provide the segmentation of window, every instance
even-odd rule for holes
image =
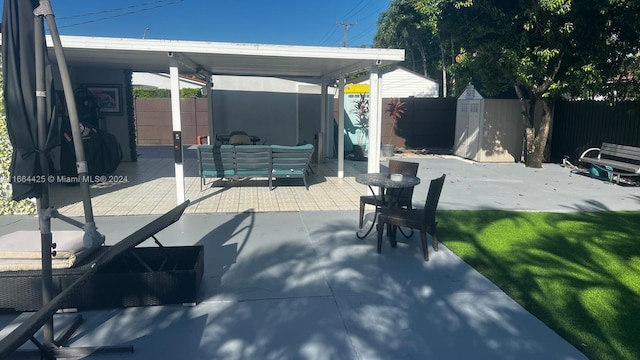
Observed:
[[[474,88],[472,87],[468,87],[466,90],[466,98],[471,99],[473,99],[475,94]]]

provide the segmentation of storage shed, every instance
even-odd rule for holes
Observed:
[[[454,145],[454,154],[461,157],[480,162],[516,162],[521,160],[523,141],[524,128],[521,118],[521,108],[518,100],[513,98],[485,98],[477,91],[473,85],[469,84],[457,101],[455,140]]]

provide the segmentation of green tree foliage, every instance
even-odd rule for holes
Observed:
[[[378,20],[378,29],[374,39],[374,47],[383,48],[404,48],[406,52],[406,58],[404,66],[416,72],[435,78],[442,67],[440,60],[440,43],[427,17],[417,11],[415,7],[417,0],[391,0],[388,10],[381,14]]]
[[[598,95],[614,100],[622,95],[626,98],[636,98],[638,93],[639,27],[640,3],[636,0],[598,0],[578,2],[569,0],[539,0],[535,1],[513,0],[417,0],[416,9],[436,24],[437,31],[449,33],[456,43],[460,45],[455,65],[450,68],[460,89],[470,82],[483,85],[487,93],[497,93],[511,86],[517,91],[523,107],[523,117],[526,127],[526,165],[541,168],[551,126],[555,101],[564,96],[592,97]],[[542,110],[542,120],[534,123],[532,113],[537,102]]]
[[[36,214],[36,205],[28,200],[23,200],[19,202],[13,201],[11,197],[10,171],[9,171],[13,149],[9,139],[5,113],[3,87],[1,65],[0,66],[0,215],[19,214]]]
[[[370,108],[368,95],[364,93],[360,93],[358,99],[354,102],[353,107],[351,111],[356,117],[356,122],[354,125],[356,130],[359,130],[358,135],[357,141],[359,145],[365,145],[365,140],[368,136],[369,120],[369,112]]]
[[[138,88],[134,88],[133,93],[134,97],[147,98],[167,98],[171,97],[171,91],[168,89],[154,89]],[[206,95],[202,93],[201,89],[195,88],[180,88],[180,94],[181,98],[202,97],[206,97]]]

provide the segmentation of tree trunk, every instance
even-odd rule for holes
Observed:
[[[553,114],[553,104],[548,98],[539,98],[542,108],[542,115],[539,126],[537,128],[537,133],[534,128],[526,128],[527,151],[527,155],[525,163],[527,167],[537,168],[541,168],[544,160],[545,150],[550,130]]]
[[[445,59],[445,51],[444,46],[440,45],[442,64],[442,93],[443,97],[447,98],[447,81],[448,81],[446,72]]]
[[[420,54],[421,59],[422,71],[425,77],[428,77],[427,64],[426,54],[426,50],[425,47],[420,44],[418,44],[418,50]]]

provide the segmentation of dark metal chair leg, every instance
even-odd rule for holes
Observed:
[[[373,229],[376,224],[377,218],[377,217],[379,210],[378,206],[375,206],[374,218],[371,225],[367,231],[364,235],[360,235],[357,231],[356,233],[356,237],[360,239],[363,239],[367,237]],[[369,188],[373,194],[375,202],[378,203],[377,199],[375,197],[375,193],[371,187],[370,185]],[[360,225],[361,229],[362,225]]]
[[[391,247],[394,248],[397,246],[396,234],[397,232],[397,226],[389,224],[387,226],[387,231]]]
[[[381,251],[382,241],[384,226],[384,224],[378,223],[376,227],[377,229],[377,251],[380,255]]]
[[[433,239],[433,247],[435,251],[438,251],[438,244],[439,244],[437,236],[437,222],[432,225],[432,230],[431,234]]]
[[[420,231],[421,243],[422,243],[423,255],[424,261],[429,261],[428,249],[427,242],[427,238],[426,231]]]

